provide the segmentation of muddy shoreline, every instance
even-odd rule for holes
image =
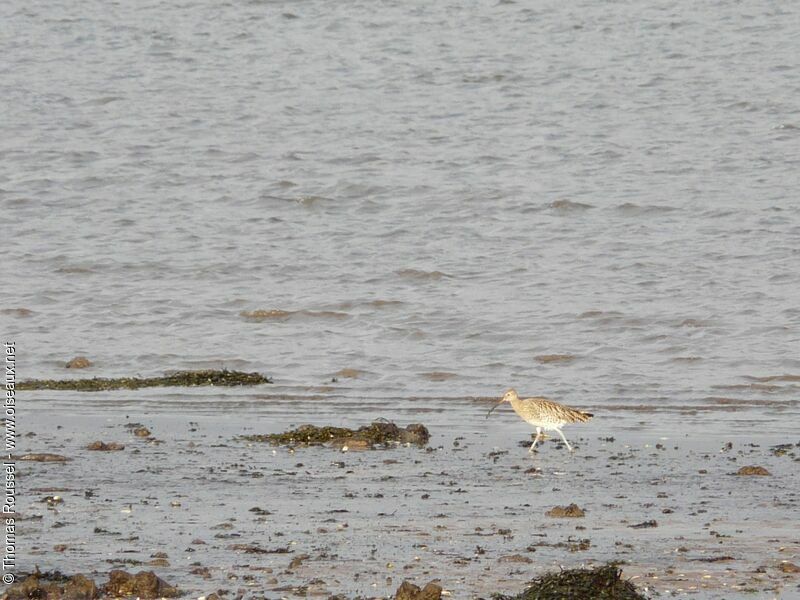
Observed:
[[[241,437],[275,434],[307,423],[357,428],[387,414],[369,402],[351,402],[345,411],[324,399],[303,402],[280,392],[270,398],[243,391],[197,391],[159,396],[157,389],[92,394],[90,404],[62,398],[58,405],[46,391],[28,399],[22,416],[30,433],[19,440],[17,457],[40,453],[66,457],[68,461],[17,461],[20,481],[26,492],[18,523],[18,537],[31,541],[19,563],[21,570],[56,570],[103,579],[111,569],[151,570],[192,598],[220,591],[258,597],[392,597],[403,579],[421,586],[434,579],[454,598],[487,598],[496,593],[518,595],[526,581],[558,569],[621,562],[622,574],[644,592],[709,598],[780,597],[781,590],[797,592],[800,578],[788,565],[800,565],[800,533],[792,525],[800,503],[798,468],[800,448],[790,425],[771,433],[743,431],[741,423],[764,417],[744,410],[711,414],[729,423],[712,435],[703,430],[708,414],[652,413],[599,410],[593,423],[565,430],[577,449],[572,455],[551,438],[531,457],[529,430],[509,412],[488,423],[483,419],[488,403],[478,400],[427,402],[424,413],[414,400],[392,406],[398,426],[423,422],[432,436],[426,445],[394,444],[383,450],[343,449],[341,445],[274,446]]]

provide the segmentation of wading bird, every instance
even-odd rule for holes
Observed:
[[[508,401],[516,413],[524,420],[536,428],[536,436],[528,452],[533,452],[542,435],[542,430],[554,430],[558,432],[569,450],[573,450],[561,430],[564,425],[574,423],[587,421],[594,415],[576,410],[547,399],[538,397],[520,399],[514,389],[509,389],[498,403],[487,412],[486,419],[495,408]]]

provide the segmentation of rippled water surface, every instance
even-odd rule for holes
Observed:
[[[778,418],[797,414],[800,365],[800,282],[800,79],[796,70],[800,9],[791,3],[720,2],[500,2],[158,1],[128,3],[11,0],[0,5],[0,92],[2,99],[0,199],[5,224],[3,330],[17,342],[20,378],[64,376],[63,362],[80,353],[93,359],[92,375],[158,374],[173,368],[225,367],[266,372],[291,389],[330,383],[334,393],[357,399],[494,396],[510,385],[588,406],[764,405]]]

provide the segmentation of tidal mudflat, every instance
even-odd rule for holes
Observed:
[[[20,570],[52,570],[104,579],[111,569],[151,570],[191,598],[227,589],[229,597],[391,597],[404,579],[422,586],[434,579],[454,598],[489,598],[493,593],[518,594],[531,579],[550,571],[620,561],[625,576],[643,592],[706,598],[773,597],[800,593],[800,531],[796,525],[800,504],[800,447],[796,427],[775,411],[715,404],[661,408],[581,406],[597,415],[590,423],[567,429],[577,451],[571,454],[556,440],[548,439],[534,455],[529,454],[530,429],[510,412],[498,409],[488,422],[484,417],[494,398],[397,398],[390,403],[332,396],[323,388],[283,388],[275,385],[264,388],[139,389],[92,393],[26,391],[21,416],[28,434],[18,440],[17,457],[46,453],[51,460],[18,460],[19,483],[24,495],[19,510]],[[382,417],[400,426],[422,422],[432,437],[423,445],[401,444],[375,450],[330,445],[272,445],[260,436],[309,424],[359,428]]]

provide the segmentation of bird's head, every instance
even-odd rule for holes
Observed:
[[[518,398],[517,392],[512,388],[508,390],[507,390],[502,398],[500,402],[510,402],[514,400],[517,400]]]
[[[513,389],[509,389],[503,396],[496,405],[492,407],[487,414],[486,419],[492,411],[503,403],[506,402],[510,402],[514,400],[518,399],[517,392]]]

